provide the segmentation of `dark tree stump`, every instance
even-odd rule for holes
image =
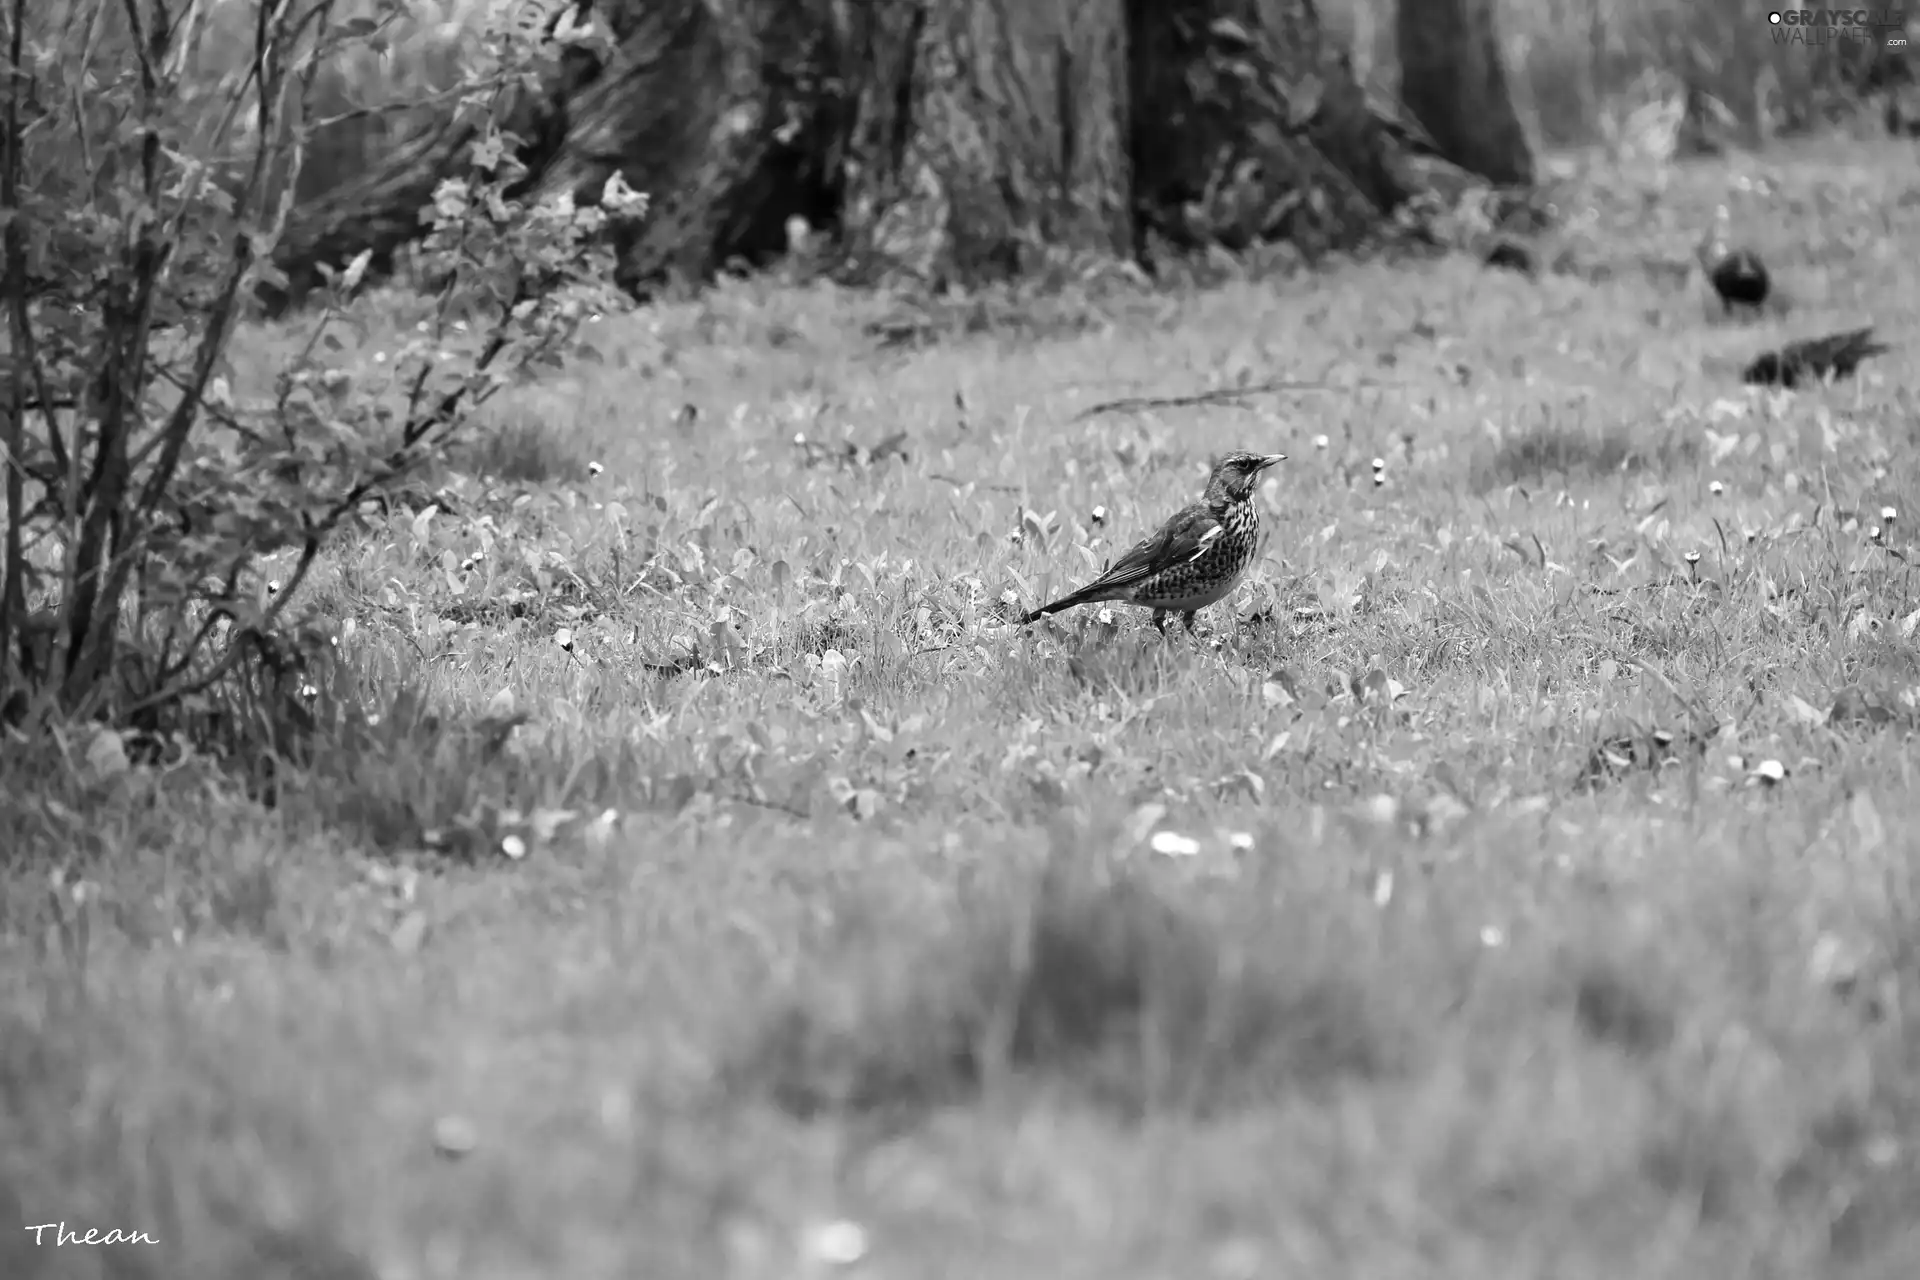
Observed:
[[[740,171],[751,164],[748,145],[759,125],[752,96],[759,69],[748,46],[701,0],[621,0],[620,12],[627,19],[613,27],[619,47],[612,64],[565,107],[567,126],[554,158],[537,177],[535,197],[567,192],[584,204],[597,201],[607,179],[616,172],[651,201],[647,218],[620,245],[621,282],[634,289],[666,275],[704,275],[713,259],[720,210]]]
[[[1398,0],[1396,24],[1402,100],[1447,160],[1498,185],[1532,185],[1535,163],[1513,105],[1500,53],[1491,0]]]
[[[1323,34],[1310,0],[1127,0],[1132,100],[1130,137],[1135,215],[1142,230],[1155,229],[1180,246],[1216,241],[1236,250],[1262,240],[1293,239],[1317,248],[1351,245],[1372,230],[1406,195],[1387,164],[1386,134],[1368,110],[1346,54]]]

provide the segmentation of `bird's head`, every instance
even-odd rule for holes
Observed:
[[[1207,498],[1215,502],[1244,500],[1254,490],[1262,473],[1287,458],[1284,454],[1262,455],[1241,451],[1228,454],[1217,461],[1212,470],[1207,488]]]

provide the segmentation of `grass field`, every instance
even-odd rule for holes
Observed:
[[[1911,1277],[1920,1261],[1920,1026],[1914,756],[1920,447],[1913,439],[1920,196],[1910,144],[1811,144],[1658,175],[1591,174],[1568,190],[1577,274],[1490,274],[1466,257],[1105,300],[1099,312],[902,351],[864,335],[885,302],[762,281],[602,324],[601,361],[510,393],[453,475],[454,511],[393,514],[328,558],[308,601],[343,637],[315,760],[261,808],[212,767],[105,773],[83,758],[0,756],[0,820],[16,842],[0,917],[0,1218],[154,1237],[98,1246],[0,1232],[0,1276],[27,1277],[1515,1277]],[[1000,610],[1059,592],[1197,493],[1207,458],[1234,446],[1290,454],[1263,495],[1271,542],[1241,594],[1166,641],[1129,610],[1084,610],[1017,632]],[[1766,345],[1876,320],[1893,349],[1853,381],[1791,397],[1746,391],[1737,368]],[[1717,204],[1776,269],[1791,310],[1738,324],[1678,274]],[[1076,421],[1094,401],[1284,377],[1334,389]],[[370,304],[354,361],[372,364],[411,316],[393,296]],[[262,387],[300,323],[242,336],[235,362]]]

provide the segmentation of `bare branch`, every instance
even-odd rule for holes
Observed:
[[[1076,414],[1072,421],[1081,421],[1109,412],[1140,412],[1148,410],[1234,403],[1256,395],[1293,391],[1315,390],[1330,391],[1344,390],[1351,386],[1376,387],[1386,385],[1368,380],[1338,386],[1323,382],[1301,382],[1281,380],[1230,388],[1221,388],[1195,393],[1158,397],[1131,397],[1098,403]]]
[[[4,247],[13,351],[28,362],[27,372],[38,373],[32,357],[31,328],[27,312],[26,251],[20,219],[20,151],[23,133],[20,106],[23,79],[25,0],[14,0],[11,7],[4,123],[4,165],[0,167],[0,213],[5,214]],[[18,370],[8,380],[9,401],[5,423],[0,424],[0,449],[4,449],[6,518],[4,564],[0,566],[0,677],[12,663],[14,629],[25,625],[23,525],[25,500],[23,469],[26,404],[26,380]]]

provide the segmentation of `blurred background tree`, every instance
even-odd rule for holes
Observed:
[[[1398,0],[1396,11],[1397,46],[1400,52],[1401,98],[1449,161],[1502,185],[1529,185],[1534,179],[1534,159],[1511,99],[1495,25],[1493,0]]]
[[[1847,42],[1819,55],[1774,44],[1764,19],[1741,0],[1556,0],[1499,10],[1488,0],[946,0],[422,0],[380,51],[347,50],[318,73],[319,118],[275,263],[288,278],[267,300],[280,307],[313,289],[320,271],[371,249],[370,279],[393,270],[438,179],[458,167],[475,134],[444,99],[487,16],[505,9],[564,50],[501,114],[528,172],[519,192],[593,194],[612,171],[656,200],[649,220],[619,235],[620,280],[631,292],[780,258],[797,219],[813,232],[822,265],[846,283],[977,284],[1129,259],[1150,269],[1170,256],[1287,242],[1309,257],[1377,237],[1422,196],[1453,203],[1476,184],[1530,184],[1537,150],[1617,136],[1623,118],[1671,103],[1686,116],[1686,147],[1703,149],[1818,125],[1877,93],[1891,95],[1873,114],[1899,133],[1913,115],[1896,95],[1912,66],[1884,43]],[[245,4],[194,4],[195,62],[211,75],[242,46]]]
[[[621,249],[623,280],[636,289],[667,276],[702,277],[735,262],[759,266],[784,252],[791,218],[831,233],[845,278],[974,283],[1026,273],[1048,254],[1151,255],[1156,241],[1177,249],[1285,239],[1316,248],[1357,244],[1410,194],[1390,156],[1396,138],[1372,112],[1342,42],[1328,36],[1310,0],[882,0],[855,6],[811,0],[570,0],[543,6],[542,21],[580,51],[559,75],[529,89],[516,115],[534,190],[591,193],[614,169],[658,199],[651,219]],[[408,142],[395,146],[390,120],[358,114],[337,127],[361,139],[331,144],[352,167],[307,191],[277,255],[298,296],[321,264],[369,247],[380,265],[411,236],[413,209],[466,142],[457,129],[413,120]]]

